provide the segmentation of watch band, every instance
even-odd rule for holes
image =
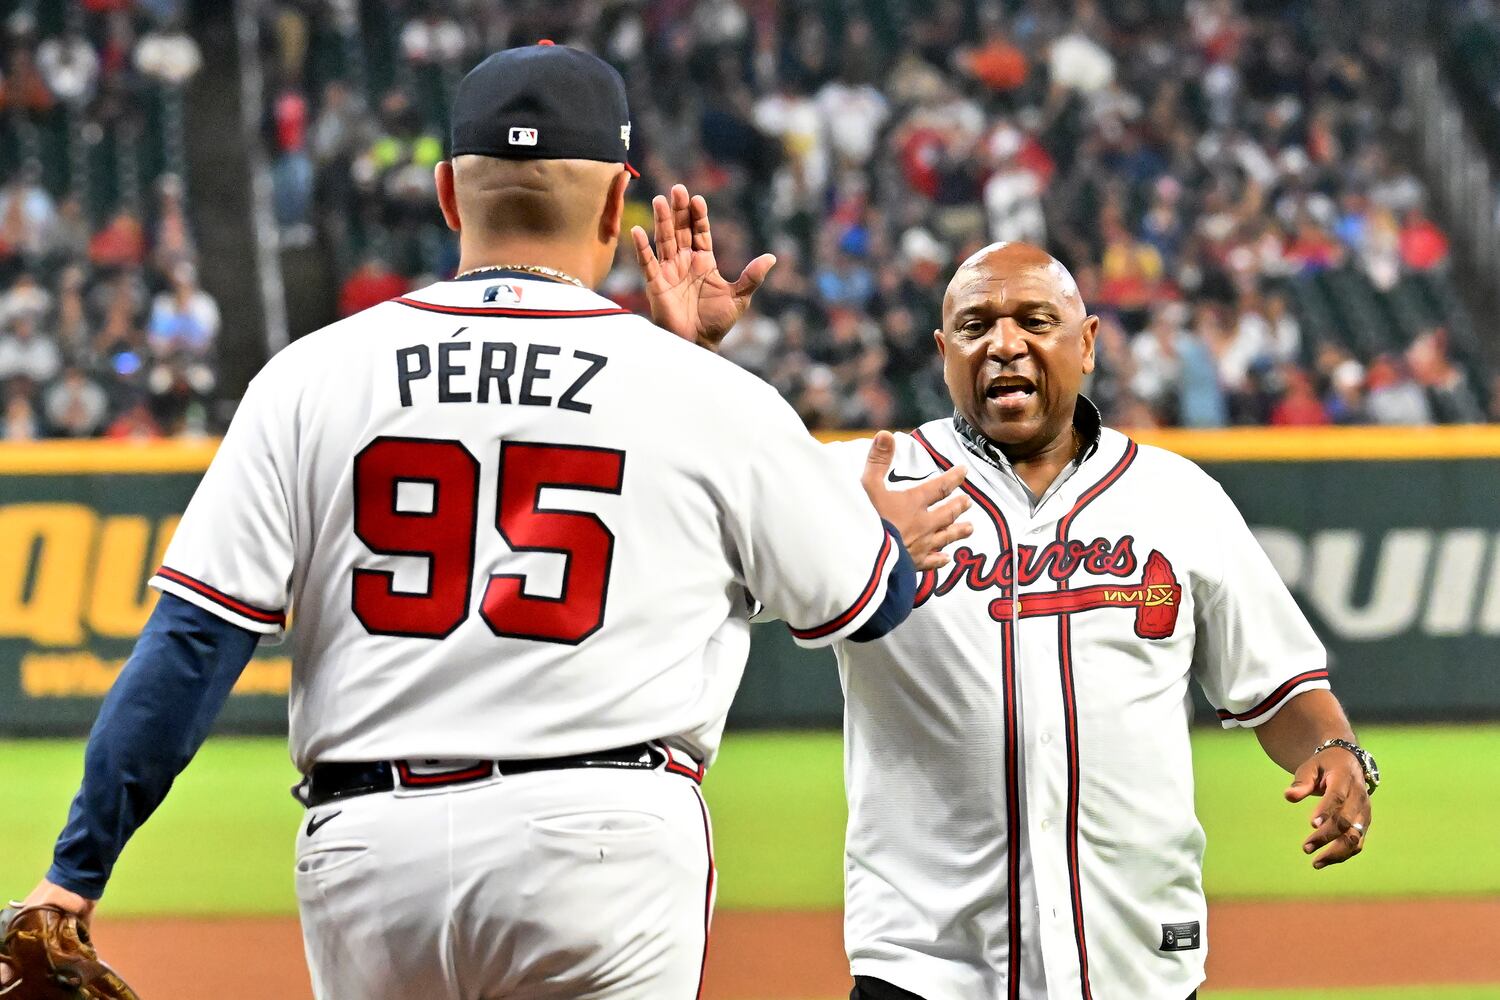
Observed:
[[[1367,788],[1367,794],[1373,794],[1380,782],[1379,772],[1372,756],[1365,750],[1357,744],[1341,738],[1330,738],[1313,750],[1314,756],[1331,747],[1337,747],[1347,750],[1355,757],[1363,772]]]

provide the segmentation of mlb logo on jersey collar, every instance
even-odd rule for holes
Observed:
[[[488,303],[497,302],[501,303],[520,304],[523,298],[523,289],[519,284],[505,283],[487,286],[483,293],[483,302]]]

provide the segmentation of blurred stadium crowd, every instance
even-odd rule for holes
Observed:
[[[184,180],[182,90],[202,66],[198,44],[184,31],[177,0],[85,0],[79,3],[8,3],[0,27],[0,373],[3,394],[0,435],[9,441],[49,437],[151,437],[197,433],[206,430],[206,402],[215,392],[214,349],[221,322],[216,302],[197,285],[195,246]]]
[[[1092,395],[1118,427],[1450,423],[1500,419],[1500,389],[1481,360],[1478,333],[1451,272],[1449,242],[1403,152],[1398,37],[1326,0],[1292,4],[1253,0],[932,0],[919,8],[904,0],[566,0],[501,4],[486,0],[272,0],[260,6],[272,203],[283,247],[321,246],[336,263],[338,312],[347,314],[453,272],[457,249],[437,216],[430,169],[444,153],[447,102],[461,74],[490,51],[546,37],[601,53],[626,75],[634,113],[631,223],[649,222],[648,198],[678,180],[711,200],[717,250],[727,271],[767,248],[781,261],[725,352],[777,385],[813,428],[909,426],[950,409],[932,343],[944,286],[957,262],[992,239],[1042,242],[1075,271],[1087,304],[1102,317]],[[0,210],[5,436],[195,432],[213,386],[218,310],[196,283],[182,152],[181,90],[201,62],[174,0],[87,0],[20,6],[5,23],[4,122],[12,137]],[[645,311],[633,258],[623,253],[605,294]]]

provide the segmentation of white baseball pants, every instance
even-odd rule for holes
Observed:
[[[608,998],[612,1000],[694,1000],[700,989],[715,884],[708,814],[695,782],[674,773],[604,768],[571,768],[495,778],[477,784],[370,794],[332,801],[306,812],[297,840],[296,883],[307,958],[317,1000],[541,1000],[545,998]]]

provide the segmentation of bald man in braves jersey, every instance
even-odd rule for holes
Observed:
[[[965,462],[972,534],[948,547],[949,564],[920,574],[916,610],[906,623],[875,643],[836,646],[846,698],[846,782],[851,807],[847,839],[846,936],[857,1000],[1178,998],[1196,995],[1207,949],[1201,869],[1204,836],[1193,812],[1189,680],[1197,680],[1227,727],[1253,727],[1268,756],[1294,775],[1286,799],[1321,798],[1302,848],[1317,869],[1346,860],[1362,850],[1377,773],[1329,689],[1325,652],[1226,494],[1193,463],[1105,428],[1079,384],[1092,367],[1097,318],[1087,314],[1070,274],[1043,250],[1023,244],[995,244],[967,259],[950,283],[936,340],[956,414],[902,435],[876,437],[895,481],[924,479]],[[682,323],[690,295],[656,286],[657,321],[712,348],[722,333]],[[855,470],[865,465],[865,444],[828,445],[830,456]]]

